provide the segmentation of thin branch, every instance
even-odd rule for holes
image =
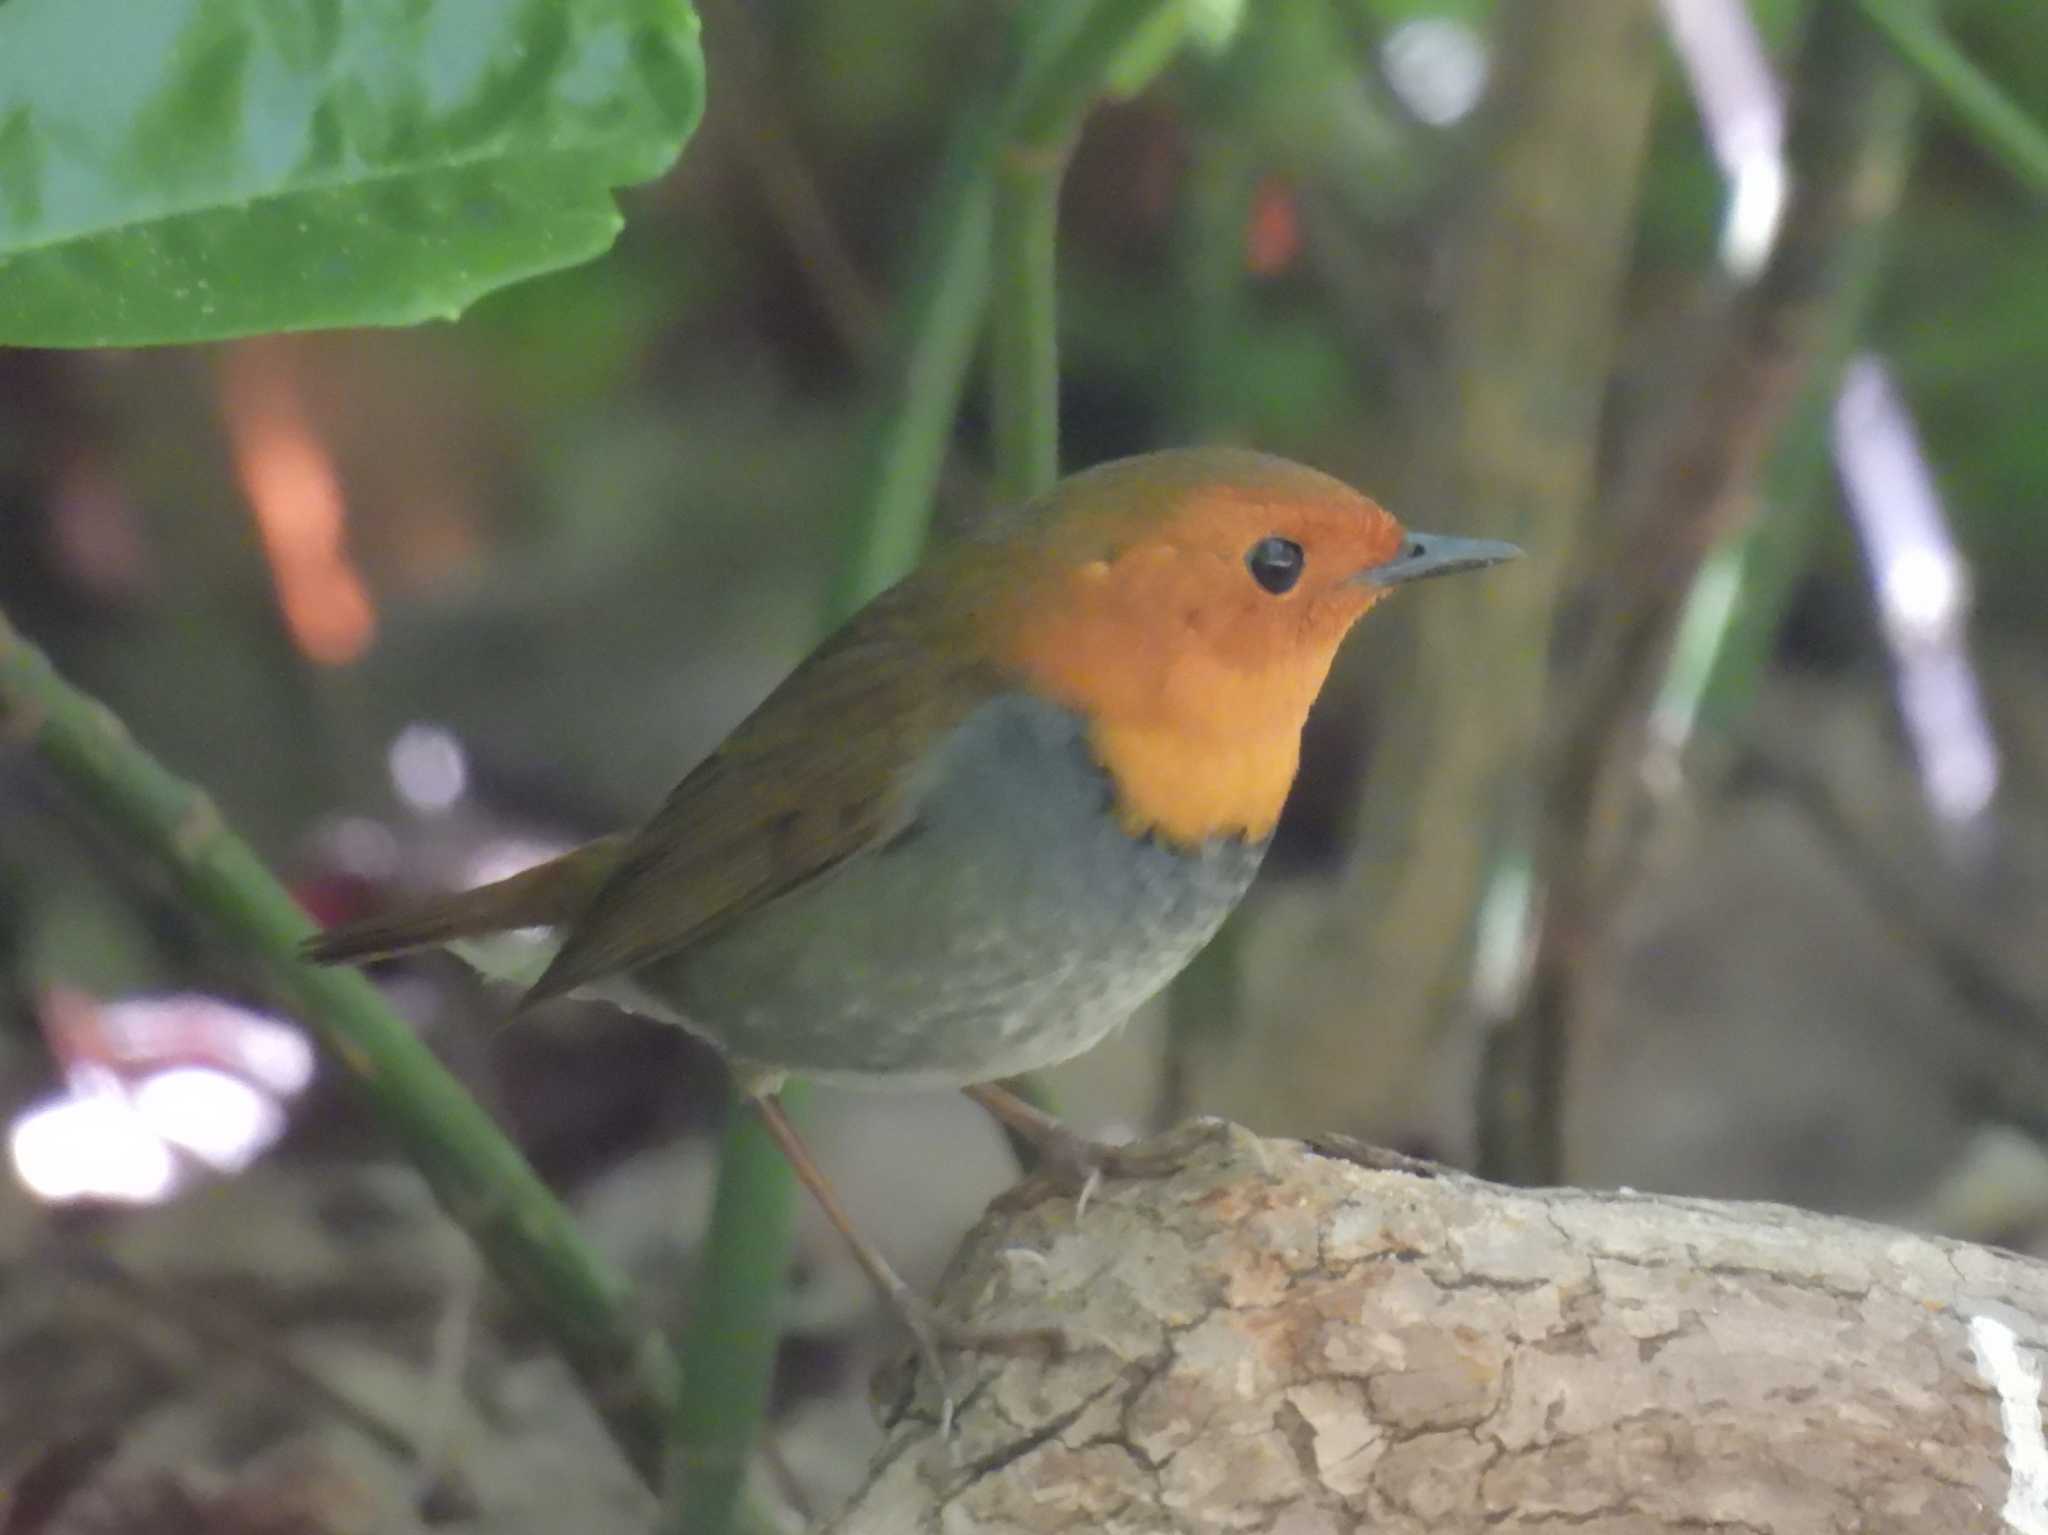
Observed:
[[[360,973],[305,964],[297,952],[314,925],[201,792],[175,777],[134,741],[110,711],[63,680],[44,656],[0,618],[0,746],[12,741],[33,749],[59,779],[135,849],[167,872],[183,899],[260,967],[275,990],[348,1070],[452,1219],[473,1237],[502,1282],[524,1302],[566,1356],[628,1460],[651,1481],[659,1466],[661,1441],[678,1387],[678,1368],[663,1339],[632,1316],[624,1283],[584,1242],[568,1215],[509,1140]]]

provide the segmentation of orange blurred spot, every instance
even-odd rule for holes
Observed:
[[[1246,232],[1245,262],[1247,270],[1255,276],[1268,277],[1279,275],[1291,267],[1300,254],[1301,240],[1298,205],[1291,186],[1275,177],[1262,180],[1255,190]]]
[[[375,635],[375,608],[346,550],[346,506],[334,461],[308,420],[285,355],[272,344],[250,343],[232,347],[226,354],[223,384],[224,414],[239,477],[253,511],[288,630],[304,655],[321,664],[341,665],[360,657]]]

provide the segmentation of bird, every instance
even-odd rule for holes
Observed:
[[[1522,552],[1509,543],[1417,533],[1343,481],[1286,459],[1238,448],[1200,447],[1141,454],[1072,474],[1037,499],[998,511],[868,603],[797,666],[636,831],[601,838],[508,879],[316,935],[305,952],[319,962],[360,962],[537,927],[550,933],[550,956],[520,1006],[568,995],[604,998],[708,1039],[932,1365],[947,1334],[850,1222],[774,1097],[789,1076],[869,1087],[959,1087],[1061,1164],[1098,1173],[1115,1159],[997,1083],[1085,1053],[1174,977],[1209,940],[1252,883],[1296,774],[1303,725],[1347,633],[1390,590],[1418,580],[1495,565]]]

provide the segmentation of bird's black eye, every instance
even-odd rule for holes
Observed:
[[[1267,592],[1277,595],[1290,591],[1297,583],[1304,568],[1304,552],[1299,544],[1279,536],[1267,536],[1256,543],[1247,551],[1246,564],[1256,582]]]

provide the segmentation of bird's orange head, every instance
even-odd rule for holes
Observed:
[[[1517,553],[1512,546],[1408,534],[1384,509],[1337,480],[1289,461],[1236,449],[1170,451],[1121,461],[1067,479],[1038,504],[979,539],[954,579],[989,659],[1039,693],[1079,712],[1089,723],[1092,745],[1117,790],[1117,811],[1127,831],[1190,847],[1220,835],[1262,840],[1272,832],[1296,771],[1302,726],[1346,632],[1393,584],[1422,576],[1493,563]]]

